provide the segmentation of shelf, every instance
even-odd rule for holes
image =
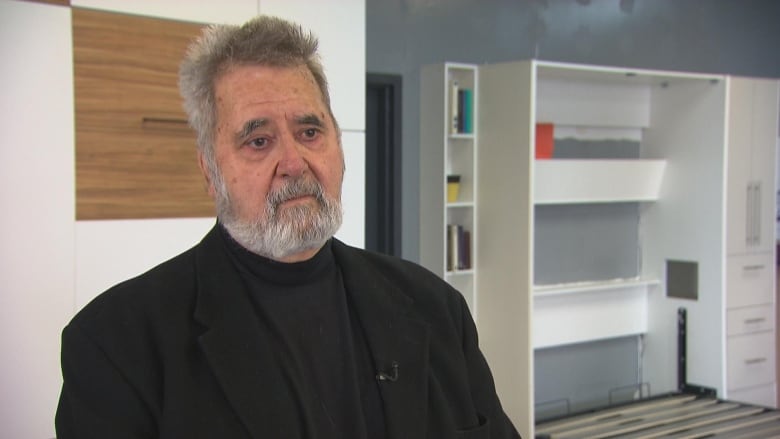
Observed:
[[[659,280],[634,278],[613,280],[598,282],[584,282],[538,286],[533,287],[534,310],[533,315],[533,345],[535,349],[641,334],[647,332],[648,296],[650,289],[660,284]]]
[[[475,139],[475,137],[474,133],[459,133],[455,134],[448,134],[448,138],[451,140],[471,140]]]
[[[459,202],[446,203],[446,207],[449,208],[473,208],[474,206],[474,202],[468,201],[457,201]]]
[[[446,271],[446,273],[445,273],[447,277],[454,276],[462,276],[473,275],[474,273],[474,269],[466,269],[464,270],[458,270]]]
[[[627,160],[619,159],[593,160],[551,159],[547,160],[536,160],[534,170],[534,204],[592,203],[599,202],[653,201],[658,199],[666,163],[666,160]]]
[[[444,63],[422,66],[420,89],[420,146],[420,169],[425,171],[420,174],[419,194],[420,214],[420,263],[446,281],[463,295],[473,316],[477,316],[476,302],[477,288],[480,267],[477,259],[478,231],[476,218],[479,206],[477,164],[479,137],[477,133],[479,89],[477,65],[456,63]],[[452,193],[447,179],[451,176],[459,176],[456,194]],[[456,113],[460,121],[471,121],[470,127],[460,126],[453,130]],[[464,270],[446,270],[457,265],[451,255],[456,255],[461,267],[472,267]],[[450,234],[450,226],[459,226],[456,243]],[[470,90],[471,104],[466,106],[468,94],[459,92]]]
[[[634,279],[619,279],[604,281],[594,281],[541,285],[534,286],[533,291],[534,297],[538,297],[558,295],[564,295],[595,292],[607,291],[630,288],[655,286],[659,285],[660,281],[656,279]]]

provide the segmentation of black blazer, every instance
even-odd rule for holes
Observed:
[[[275,361],[267,335],[262,333],[254,310],[238,275],[227,258],[225,245],[215,226],[198,245],[142,275],[111,288],[80,311],[63,331],[62,346],[63,385],[56,417],[58,439],[221,438],[323,438],[307,428],[306,415],[289,392],[284,375]],[[390,371],[392,361],[398,364],[398,379],[379,381],[389,438],[502,438],[519,437],[503,411],[495,392],[492,376],[478,347],[475,327],[462,296],[432,273],[411,263],[353,248],[334,239],[333,251],[344,278],[344,284],[364,329],[371,354],[378,368]]]

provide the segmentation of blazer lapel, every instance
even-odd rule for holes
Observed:
[[[225,253],[224,245],[215,228],[208,234],[199,247],[197,255],[198,297],[194,317],[207,328],[199,339],[200,345],[227,398],[252,436],[257,439],[265,437],[300,437],[300,432],[303,428],[303,420],[297,417],[299,411],[292,400],[286,378],[278,366],[268,340],[264,337],[252,304],[246,293],[246,289]]]
[[[386,375],[386,379],[379,379],[379,386],[384,405],[385,420],[390,438],[424,438],[427,418],[429,350],[429,336],[427,324],[410,317],[413,301],[401,292],[381,273],[372,270],[358,253],[334,239],[333,249],[342,271],[345,287],[362,326],[377,369]],[[395,362],[397,369],[392,368]]]

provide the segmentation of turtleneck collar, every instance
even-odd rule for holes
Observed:
[[[335,265],[335,259],[331,247],[332,240],[328,240],[324,246],[311,258],[304,261],[288,263],[278,261],[253,253],[234,240],[227,230],[219,223],[219,230],[229,252],[240,267],[244,269],[250,274],[260,279],[270,283],[282,285],[301,285],[313,282],[332,272]]]

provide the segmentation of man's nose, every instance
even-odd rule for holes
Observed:
[[[296,177],[302,175],[308,166],[304,156],[305,150],[305,146],[300,144],[294,136],[290,134],[283,135],[280,143],[281,155],[277,168],[277,174],[283,176],[291,176]]]

